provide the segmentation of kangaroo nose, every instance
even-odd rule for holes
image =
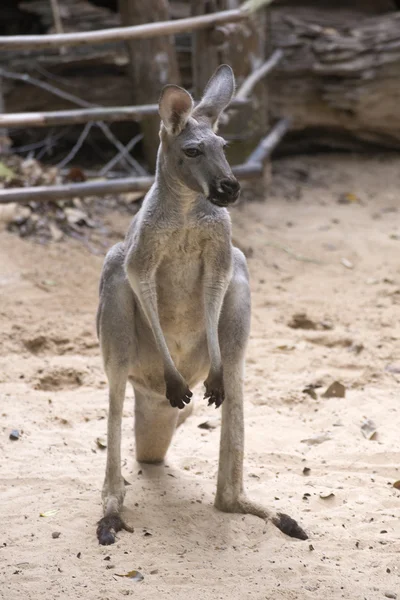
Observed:
[[[223,192],[224,193],[236,199],[238,195],[240,190],[240,186],[239,182],[235,179],[231,179],[225,178],[220,181],[220,187]]]

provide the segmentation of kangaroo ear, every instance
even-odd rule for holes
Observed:
[[[194,103],[192,98],[188,92],[179,86],[173,85],[166,85],[162,91],[159,102],[159,113],[162,121],[169,134],[178,135],[184,128],[188,119],[192,112]]]
[[[229,104],[233,96],[235,89],[235,81],[233,72],[230,66],[224,64],[219,66],[207,84],[202,98],[200,102],[196,107],[193,113],[193,117],[197,119],[209,122],[213,129],[217,130],[218,121],[219,117],[222,112]]]

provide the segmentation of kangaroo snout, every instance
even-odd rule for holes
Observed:
[[[210,193],[209,197],[210,201],[219,206],[226,206],[235,202],[239,196],[240,192],[240,185],[236,178],[233,177],[229,178],[224,178],[217,181],[210,186]]]

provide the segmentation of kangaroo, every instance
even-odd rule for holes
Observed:
[[[158,463],[163,461],[176,428],[190,412],[191,388],[204,378],[205,396],[209,405],[222,406],[222,418],[217,487],[215,506],[222,511],[253,514],[272,522],[282,531],[292,537],[307,539],[307,535],[295,520],[282,513],[276,514],[247,498],[243,486],[244,427],[243,416],[243,386],[245,350],[249,334],[251,309],[249,279],[245,256],[231,244],[231,223],[227,207],[237,200],[241,188],[233,175],[224,153],[225,140],[216,133],[219,116],[231,101],[235,87],[233,72],[229,66],[222,64],[208,82],[202,99],[196,107],[190,94],[176,85],[165,85],[159,101],[161,124],[155,182],[145,198],[142,207],[132,221],[124,242],[114,245],[106,256],[101,277],[97,327],[109,389],[108,435],[106,472],[102,495],[104,514],[96,527],[99,544],[107,545],[115,542],[116,533],[123,529],[131,531],[121,516],[125,490],[121,469],[121,420],[126,386],[128,381],[133,385],[135,398],[135,428],[136,460],[146,463]]]

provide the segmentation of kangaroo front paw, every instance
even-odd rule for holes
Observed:
[[[204,384],[206,389],[204,396],[205,399],[208,399],[208,406],[215,404],[215,408],[220,407],[225,397],[222,369],[219,372],[215,374],[210,372]]]
[[[174,378],[166,376],[165,378],[166,384],[166,396],[170,403],[172,407],[182,409],[189,403],[193,394],[192,393],[184,380],[179,378]]]
[[[96,531],[98,540],[100,545],[110,545],[115,543],[116,532],[117,533],[122,530],[125,530],[129,532],[134,532],[133,528],[127,525],[118,514],[112,514],[104,517],[97,523],[97,529]]]

